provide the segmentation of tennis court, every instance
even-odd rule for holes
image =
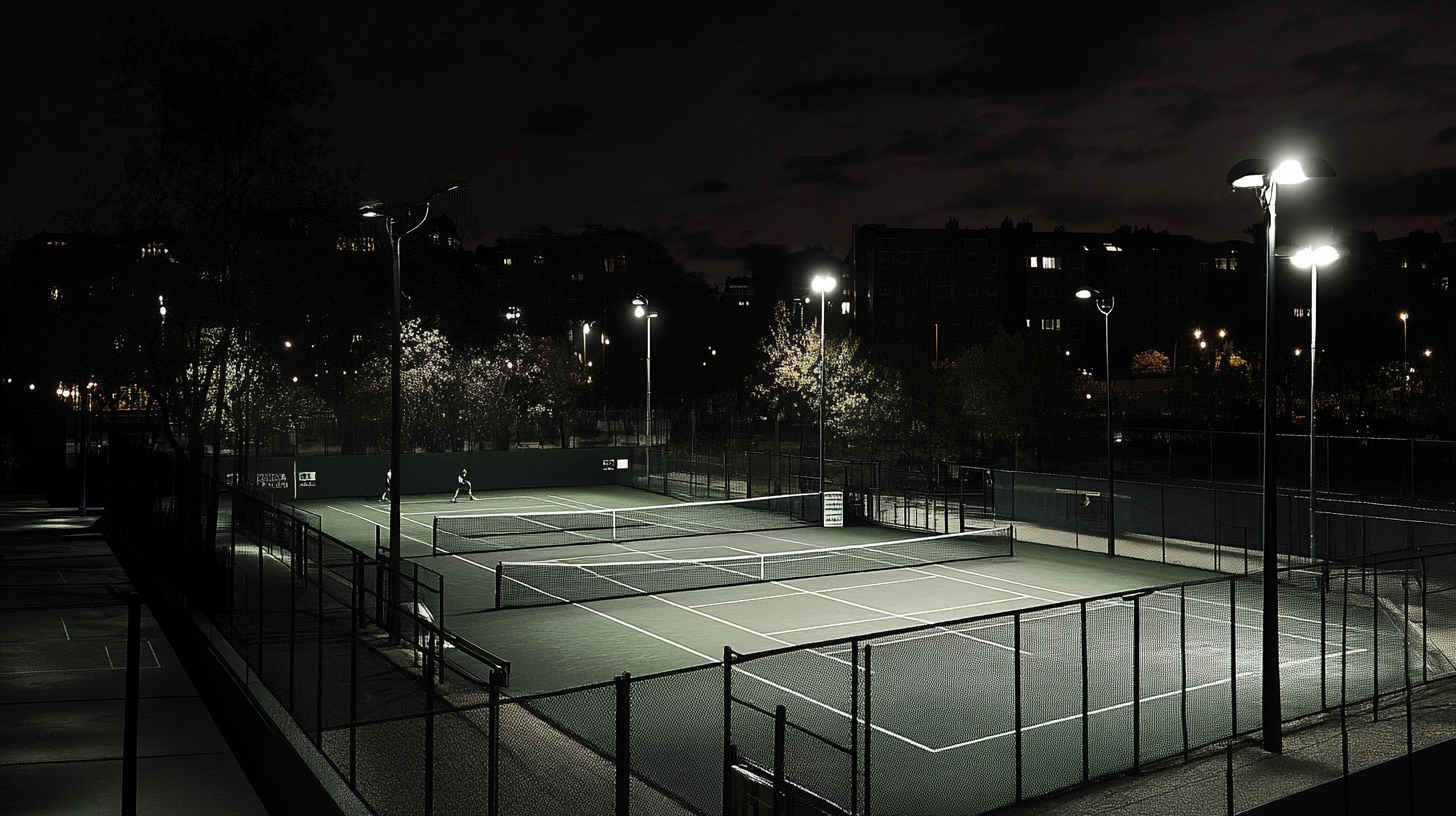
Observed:
[[[468,513],[534,514],[662,505],[664,497],[629,488],[601,488],[481,493],[477,502],[450,504],[449,497],[412,496],[402,501],[404,555],[444,575],[447,589],[446,626],[513,663],[512,692],[533,693],[607,679],[626,670],[638,675],[720,659],[725,645],[741,653],[884,631],[1207,577],[1207,572],[1170,565],[1101,556],[1042,545],[1017,543],[1014,557],[984,557],[981,550],[935,553],[951,563],[896,567],[882,551],[834,569],[840,574],[648,594],[620,586],[617,599],[556,603],[551,598],[597,592],[606,582],[585,575],[614,563],[646,568],[621,582],[635,588],[656,560],[669,583],[680,573],[673,563],[690,559],[729,559],[835,548],[875,547],[886,542],[926,539],[945,547],[944,536],[928,537],[881,527],[826,528],[808,523],[786,529],[737,533],[714,533],[712,521],[696,525],[673,518],[671,526],[691,529],[673,538],[629,542],[583,540],[579,546],[431,555],[434,516]],[[584,574],[566,576],[571,588],[541,586],[522,593],[545,605],[496,610],[496,569],[502,563],[553,562],[582,565]],[[376,538],[387,540],[388,504],[379,502],[327,500],[299,504],[321,515],[329,533],[368,549]],[[524,582],[559,580],[539,573]]]
[[[732,650],[733,741],[745,757],[772,763],[775,707],[786,706],[790,778],[848,810],[867,804],[874,779],[874,812],[974,812],[1160,759],[1228,736],[1236,704],[1239,730],[1258,724],[1261,606],[1257,578],[1231,577],[1190,568],[1027,542],[1018,535],[1012,556],[1001,554],[992,529],[910,538],[914,545],[901,551],[906,531],[881,527],[826,528],[789,510],[768,529],[724,533],[726,507],[682,504],[680,513],[658,495],[623,487],[484,493],[471,505],[423,495],[404,500],[404,553],[446,578],[446,627],[512,663],[511,694],[525,695],[597,683],[628,671],[652,703],[634,707],[633,728],[651,748],[633,755],[638,770],[702,809],[714,810],[723,734],[723,672],[724,646]],[[1402,684],[1408,659],[1424,674],[1428,655],[1408,642],[1412,625],[1358,589],[1362,613],[1347,622],[1329,614],[1315,572],[1290,570],[1282,597],[1280,651],[1286,712],[1326,709],[1344,671],[1352,698]],[[534,706],[607,751],[611,711],[598,688],[541,699]],[[389,518],[384,502],[306,502],[332,534],[369,548]],[[440,541],[437,515],[518,515],[547,534],[500,532],[501,518],[481,520],[479,538],[446,541],[469,553],[448,551]],[[764,565],[782,560],[832,573],[780,580]],[[514,583],[528,590],[515,601],[499,588]],[[662,539],[628,529],[650,521]],[[702,669],[651,680],[655,674],[696,666]],[[934,563],[898,564],[902,555]]]

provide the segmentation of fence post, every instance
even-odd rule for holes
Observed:
[[[1132,677],[1133,751],[1133,767],[1134,771],[1140,770],[1140,747],[1141,703],[1140,699],[1141,677],[1141,653],[1140,622],[1141,596],[1133,596],[1133,654]]]
[[[863,799],[864,813],[872,814],[871,782],[873,777],[871,755],[872,715],[872,672],[871,643],[864,646],[864,697],[863,716],[864,728],[862,752],[863,756]]]
[[[1189,752],[1187,694],[1187,653],[1186,630],[1186,586],[1180,586],[1179,610],[1180,676],[1180,715],[1184,763],[1188,762]]]
[[[1402,578],[1403,592],[1403,656],[1406,754],[1407,789],[1409,812],[1413,814],[1415,810],[1412,708],[1412,695],[1410,671],[1409,640],[1409,574],[1407,569]]]
[[[265,522],[260,511],[258,528],[255,533],[257,546],[255,551],[258,567],[258,625],[257,629],[258,645],[258,658],[255,672],[260,683],[266,686],[263,673],[264,663],[264,640],[265,618],[264,612],[265,600],[264,573],[264,555],[263,551]]]
[[[499,721],[500,691],[504,678],[502,673],[497,669],[492,669],[489,676],[488,691],[488,718],[489,728],[487,756],[488,816],[499,816],[499,755],[500,733]]]
[[[1320,614],[1320,669],[1321,711],[1327,710],[1327,661],[1323,658],[1327,651],[1326,623],[1327,615],[1326,609],[1328,592],[1329,574],[1328,560],[1321,565],[1321,572],[1319,582]]]
[[[857,641],[851,641],[851,678],[850,711],[850,761],[851,767],[850,782],[850,814],[858,813],[858,735],[859,691],[859,645]]]
[[[1085,783],[1089,778],[1089,700],[1087,630],[1087,604],[1086,600],[1079,601],[1081,668],[1082,778]]]
[[[786,709],[784,705],[780,704],[775,707],[773,774],[773,813],[777,816],[788,813],[786,797],[785,766]]]
[[[1348,618],[1349,566],[1347,561],[1343,570],[1342,593],[1341,659],[1340,700],[1340,717],[1342,764],[1342,787],[1345,812],[1349,813],[1349,746],[1347,720],[1348,628]]]
[[[1427,636],[1428,629],[1427,625],[1429,616],[1427,602],[1427,570],[1426,557],[1422,556],[1419,561],[1420,567],[1420,583],[1422,618],[1421,627],[1422,651],[1422,683],[1428,682]]]
[[[730,467],[730,457],[727,443],[725,442],[724,448],[722,454],[722,460],[724,479],[724,499],[728,499],[732,498],[732,481]]]
[[[127,656],[125,682],[122,791],[122,813],[126,816],[136,816],[139,677],[140,641],[140,596],[135,592],[128,594],[128,625]]]
[[[1371,569],[1371,593],[1373,598],[1371,623],[1372,627],[1372,719],[1378,722],[1380,689],[1379,680],[1379,613],[1380,607],[1378,585],[1379,566],[1375,565]]]
[[[356,772],[357,738],[356,730],[357,712],[357,685],[358,663],[357,657],[358,635],[358,628],[363,605],[363,589],[361,585],[363,571],[362,564],[362,554],[356,551],[353,554],[355,592],[353,596],[355,602],[351,611],[350,650],[349,700],[349,783],[352,788],[356,785]]]
[[[1226,748],[1226,799],[1227,813],[1231,816],[1235,813],[1233,786],[1234,784],[1233,746],[1238,733],[1237,702],[1237,680],[1236,591],[1236,579],[1229,579],[1230,599],[1230,700],[1231,732]]]
[[[1015,707],[1014,719],[1015,739],[1015,801],[1020,802],[1023,797],[1022,712],[1022,693],[1021,682],[1022,672],[1020,643],[1021,639],[1021,615],[1018,611],[1013,616],[1014,693]]]
[[[316,576],[317,618],[316,661],[316,746],[322,751],[323,710],[324,632],[324,619],[323,546],[321,531],[316,539],[318,547]]]
[[[375,595],[376,615],[375,619],[376,625],[384,625],[385,620],[384,599],[384,583],[386,559],[379,558],[381,540],[380,536],[381,528],[376,523],[375,528],[376,536],[374,556],[376,566],[375,575]]]
[[[735,761],[732,737],[731,698],[731,678],[733,653],[730,646],[725,645],[723,653],[723,745],[722,810],[723,816],[729,816],[733,811],[731,786],[732,768]]]
[[[630,741],[631,695],[630,689],[631,677],[629,672],[623,672],[615,681],[616,700],[615,757],[615,813],[619,816],[628,816],[630,809],[631,739]]]
[[[290,519],[289,528],[289,536],[292,547],[288,553],[289,599],[288,671],[288,685],[287,706],[291,714],[297,716],[294,697],[295,691],[297,596],[298,591],[297,580],[299,567],[298,560],[297,531]]]
[[[433,814],[434,752],[434,709],[433,670],[432,662],[434,649],[433,642],[435,633],[431,630],[427,636],[432,642],[425,651],[422,675],[425,694],[425,718],[424,797],[424,814]]]

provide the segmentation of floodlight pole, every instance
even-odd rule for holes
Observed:
[[[1110,364],[1110,316],[1115,306],[1115,296],[1099,297],[1095,305],[1104,318],[1104,365],[1106,400],[1107,491],[1107,555],[1111,557],[1115,556],[1115,496],[1114,455],[1112,423],[1112,382]]]
[[[1272,753],[1282,753],[1281,693],[1279,664],[1277,553],[1277,496],[1275,488],[1276,448],[1277,438],[1274,425],[1274,401],[1272,369],[1275,363],[1276,293],[1275,270],[1276,209],[1278,184],[1270,173],[1259,192],[1261,205],[1265,216],[1265,267],[1264,364],[1262,422],[1263,427],[1261,544],[1263,548],[1262,707],[1263,748]]]
[[[1308,538],[1309,556],[1312,560],[1316,557],[1315,510],[1315,471],[1316,392],[1317,330],[1317,295],[1318,263],[1312,261],[1310,267],[1311,292],[1310,327],[1310,366],[1308,412],[1308,479],[1309,501],[1308,514],[1309,520]]]
[[[651,428],[651,375],[652,371],[651,332],[651,325],[652,315],[649,311],[645,318],[646,324],[646,396],[645,427],[647,439],[647,445],[649,449],[652,443]]]
[[[819,413],[819,463],[818,472],[819,491],[822,497],[825,490],[824,477],[825,454],[824,433],[824,424],[826,393],[826,351],[825,347],[826,335],[825,318],[826,312],[825,305],[827,294],[826,288],[820,286],[821,299],[819,364],[820,374]]]

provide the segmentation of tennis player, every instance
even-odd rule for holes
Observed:
[[[381,502],[388,501],[391,487],[392,475],[392,469],[387,469],[386,474],[385,487],[380,500]]]
[[[451,500],[451,503],[456,503],[462,489],[465,490],[471,502],[477,499],[473,495],[472,484],[468,477],[468,469],[462,469],[457,476],[457,488]]]

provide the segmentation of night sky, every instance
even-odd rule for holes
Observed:
[[[825,245],[844,253],[856,222],[939,227],[952,216],[967,228],[1029,218],[1039,229],[1106,230],[1128,223],[1213,240],[1237,237],[1260,217],[1252,195],[1229,193],[1221,180],[1235,159],[1292,150],[1329,159],[1340,178],[1285,194],[1282,215],[1298,228],[1373,229],[1386,239],[1420,228],[1450,235],[1456,200],[1456,10],[1443,3],[1331,3],[1081,4],[1059,14],[1047,3],[865,3],[786,8],[774,3],[690,4],[665,12],[632,5],[531,2],[455,7],[393,3],[389,14],[350,4],[307,4],[289,24],[313,40],[333,95],[308,115],[361,194],[386,198],[418,195],[452,178],[470,182],[472,208],[464,217],[467,245],[538,225],[568,232],[586,223],[638,229],[664,242],[689,267],[714,283],[739,269],[738,254],[748,244]],[[11,117],[0,234],[13,236],[89,223],[105,229],[132,131],[119,124],[101,54],[115,34],[114,8],[52,2],[11,9],[3,52]],[[257,4],[194,4],[171,15],[182,29],[235,30],[257,15],[278,15]]]

